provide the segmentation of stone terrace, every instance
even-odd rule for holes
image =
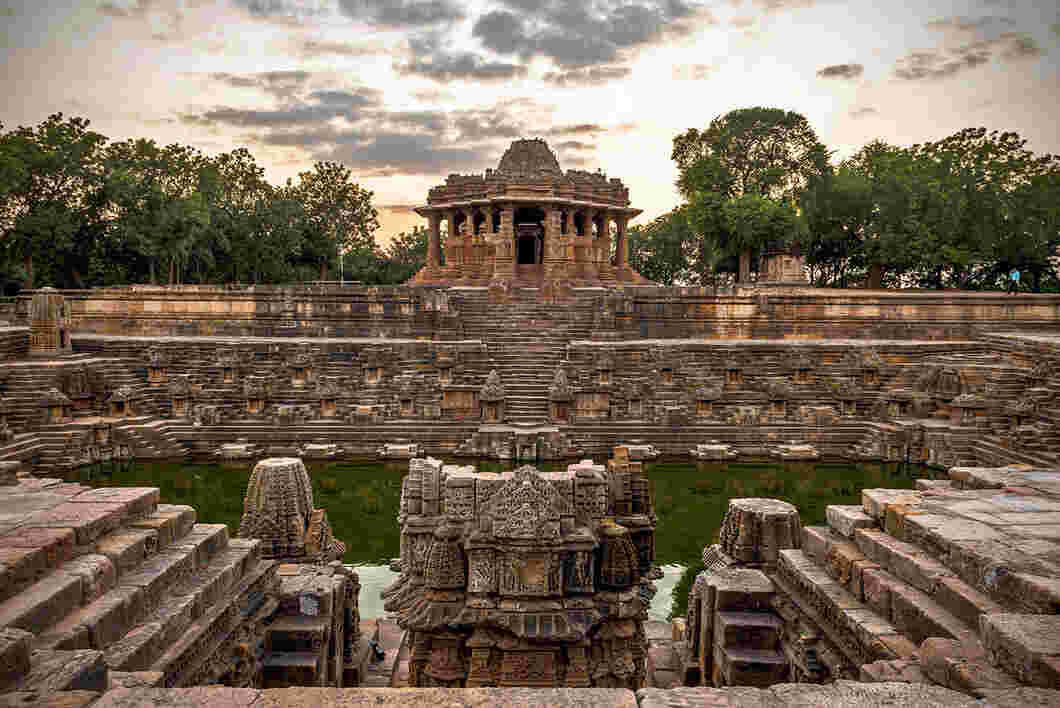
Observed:
[[[132,672],[148,685],[185,686],[217,680],[209,660],[238,628],[275,609],[259,600],[276,585],[273,562],[259,560],[259,540],[230,539],[225,524],[198,524],[192,507],[160,504],[157,488],[88,488],[54,479],[25,477],[0,491],[0,691],[103,691]]]
[[[828,506],[826,526],[803,528],[801,547],[781,551],[774,579],[778,593],[778,610],[790,627],[796,619],[819,634],[817,652],[834,676],[854,675],[865,681],[903,680],[932,682],[972,694],[1029,684],[1043,688],[1060,685],[1060,471],[1016,466],[1005,468],[950,468],[950,480],[919,481],[917,490],[864,489],[862,506]]]

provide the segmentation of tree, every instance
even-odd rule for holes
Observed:
[[[387,283],[402,283],[413,277],[426,263],[429,233],[425,227],[415,226],[410,233],[402,232],[392,239],[385,250],[385,256],[380,281]]]
[[[648,224],[632,226],[628,231],[629,253],[630,264],[635,270],[651,280],[667,286],[677,284],[694,284],[702,282],[702,272],[695,260],[697,236],[692,229],[685,210],[680,207],[658,217]]]
[[[859,277],[866,267],[863,243],[874,210],[872,185],[866,176],[857,173],[848,166],[841,166],[835,173],[813,181],[803,193],[800,204],[811,237],[805,251],[810,271],[820,274],[812,280],[815,284],[846,287],[848,276]]]
[[[64,119],[61,112],[50,116],[35,128],[22,127],[3,135],[0,145],[0,177],[4,192],[0,221],[7,255],[21,260],[25,270],[25,288],[33,288],[36,283],[36,265],[61,261],[72,249],[74,237],[83,223],[94,218],[90,212],[97,203],[92,199],[101,173],[101,152],[105,137],[88,129],[89,121],[79,118]]]
[[[150,281],[154,284],[158,265],[168,268],[168,283],[173,284],[178,281],[178,263],[182,265],[209,223],[210,217],[208,199],[201,189],[204,170],[208,167],[208,161],[195,149],[175,144],[160,148],[151,140],[141,139],[112,144],[108,147],[106,187],[109,201],[115,212],[114,226],[127,242],[149,260]]]
[[[327,280],[328,263],[336,259],[341,249],[345,262],[350,264],[353,273],[372,268],[379,256],[374,234],[378,227],[378,211],[371,205],[372,193],[350,181],[351,173],[348,168],[333,162],[315,163],[313,170],[300,173],[295,192],[305,209],[301,260],[320,265],[320,280]]]
[[[725,224],[732,222],[722,212],[724,203],[749,195],[772,199],[774,203],[794,203],[810,181],[821,178],[831,170],[828,163],[829,154],[803,115],[774,108],[755,107],[735,110],[713,119],[706,130],[691,129],[675,137],[671,157],[677,164],[679,174],[677,184],[679,191],[688,202],[701,233],[715,233],[726,254],[739,256],[740,280],[748,278],[752,256],[763,241],[747,229],[729,230]],[[772,223],[773,217],[765,218],[765,213],[780,214],[763,202],[749,201],[734,209],[748,211],[764,218],[763,224]]]

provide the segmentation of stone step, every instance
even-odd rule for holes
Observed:
[[[739,647],[715,647],[714,673],[724,682],[717,685],[733,686],[751,686],[765,688],[785,681],[789,674],[788,660],[782,651],[755,649]]]
[[[18,685],[16,691],[50,696],[58,692],[69,691],[86,691],[103,692],[109,689],[108,671],[101,652],[89,650],[70,651],[48,650],[39,650],[33,652],[30,658],[30,670]]]
[[[256,539],[241,539],[247,548],[253,548],[252,557],[254,561],[247,566],[246,573],[231,589],[223,599],[208,610],[185,630],[182,635],[169,644],[167,651],[149,668],[164,673],[163,685],[169,687],[189,684],[202,664],[242,622],[255,624],[275,612],[278,603],[274,596],[270,598],[275,582],[275,562],[270,560],[257,560],[260,542]]]
[[[323,616],[312,617],[303,615],[288,615],[276,619],[268,628],[266,632],[266,645],[269,652],[281,653],[312,651],[313,642],[323,642],[329,633],[331,621],[329,617]]]
[[[321,657],[317,652],[303,651],[299,652],[271,652],[265,658],[263,664],[263,688],[280,688],[290,686],[308,686],[315,685],[322,686],[327,673],[323,666]]]
[[[879,615],[820,567],[811,556],[798,549],[786,549],[779,552],[777,571],[774,580],[799,608],[806,615],[821,628],[831,642],[837,646],[853,664],[858,665],[878,660],[890,660],[910,657],[917,649],[889,620]]]
[[[716,627],[714,633],[715,643],[722,647],[738,647],[759,650],[779,650],[783,623],[777,616],[767,612],[746,612],[722,611],[715,614]]]
[[[124,671],[146,671],[188,628],[224,600],[232,589],[246,576],[247,569],[255,562],[259,544],[256,540],[232,540],[232,547],[221,551],[207,565],[176,582],[162,604],[151,614],[137,618],[115,642],[104,648],[108,666]]]

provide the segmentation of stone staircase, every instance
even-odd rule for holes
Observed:
[[[862,506],[827,506],[827,526],[804,526],[801,548],[781,551],[773,579],[780,591],[796,605],[800,618],[817,629],[864,681],[931,681],[978,697],[985,690],[1009,688],[1027,682],[1043,686],[1060,684],[1060,585],[1056,581],[1056,563],[1035,555],[1046,522],[1060,520],[1060,495],[1040,495],[1016,486],[1010,491],[956,489],[945,482],[923,482],[924,491],[864,489]],[[1054,628],[1049,648],[1027,638],[1044,625]]]
[[[107,690],[109,672],[120,674],[151,672],[150,684],[171,687],[193,684],[212,655],[247,616],[261,617],[274,611],[264,597],[275,582],[273,562],[260,560],[258,540],[230,539],[224,524],[198,524],[192,507],[160,504],[157,488],[86,488],[58,480],[26,478],[0,498],[6,526],[0,529],[0,630],[16,635],[14,652],[28,669],[10,685],[12,691]]]
[[[173,420],[164,420],[152,417],[129,418],[114,427],[115,431],[119,431],[124,434],[132,448],[133,456],[140,458],[188,458],[192,452],[178,437],[174,431],[175,426]]]
[[[557,368],[565,357],[567,340],[567,323],[560,320],[556,311],[534,299],[515,299],[503,307],[493,306],[481,298],[474,298],[463,304],[461,310],[471,331],[479,332],[487,346],[492,366],[498,371],[507,395],[505,403],[508,421],[516,423],[538,423],[547,421],[549,417],[548,389]]]

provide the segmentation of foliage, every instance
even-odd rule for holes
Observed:
[[[675,137],[671,156],[678,168],[677,188],[687,202],[684,208],[700,249],[691,248],[695,252],[715,251],[712,269],[737,271],[740,258],[747,266],[765,246],[789,246],[803,241],[806,234],[804,225],[793,205],[809,183],[823,179],[830,171],[827,152],[803,115],[774,108],[755,107],[735,110],[714,119],[706,130],[691,129]]]
[[[277,282],[323,278],[342,261],[345,277],[373,283],[396,282],[409,268],[393,268],[374,240],[379,221],[370,192],[351,181],[351,170],[336,163],[318,163],[281,187],[269,184],[250,152],[243,148],[211,157],[183,144],[162,146],[145,139],[108,143],[105,137],[88,129],[88,120],[55,114],[36,127],[0,132],[0,229],[5,282],[28,288],[44,284],[67,288],[142,282]]]

